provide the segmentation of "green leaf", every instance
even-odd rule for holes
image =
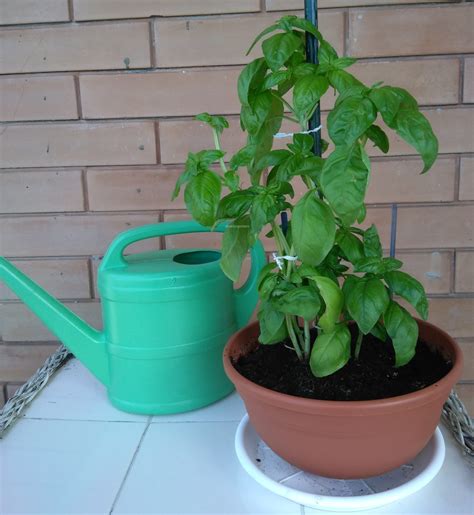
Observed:
[[[246,55],[249,55],[252,50],[258,41],[260,40],[266,35],[279,29],[279,28],[278,24],[274,24],[266,28],[255,38],[247,52]]]
[[[252,204],[250,213],[251,227],[251,231],[255,238],[257,238],[261,230],[265,224],[271,222],[275,218],[279,211],[279,206],[274,196],[268,193],[263,193],[257,196],[256,196]]]
[[[388,86],[383,86],[372,90],[369,95],[369,97],[375,105],[381,114],[384,121],[390,128],[395,129],[395,120],[400,110],[408,109],[409,110],[417,110],[418,106],[416,101],[405,89]]]
[[[351,74],[344,70],[332,70],[334,71],[329,71],[328,76],[329,81],[332,87],[334,87],[339,93],[343,93],[347,89],[354,86],[359,86],[363,87],[364,85],[357,79]]]
[[[344,145],[348,147],[357,141],[359,137],[363,135],[376,119],[377,113],[373,103],[367,98],[360,100],[354,97],[349,97],[342,102],[329,113],[327,121],[329,135],[336,145]]]
[[[275,99],[270,91],[266,91],[259,94],[255,97],[251,106],[242,106],[241,113],[241,120],[245,129],[252,135],[257,134],[264,125],[272,110],[272,106]]]
[[[432,166],[436,160],[438,153],[438,141],[433,131],[429,122],[423,114],[416,110],[408,110],[406,109],[399,112],[396,118],[395,127],[397,134],[414,148],[421,156],[424,163],[424,167],[421,173],[426,173]]]
[[[292,290],[277,298],[272,300],[272,304],[280,311],[286,314],[298,316],[306,320],[314,320],[318,315],[321,305],[317,291],[312,286],[301,286]]]
[[[369,277],[359,278],[355,276],[351,276],[351,280],[344,283],[343,290],[346,301],[346,307],[351,317],[355,320],[361,331],[365,334],[369,333],[385,311],[389,303],[389,297],[386,289],[382,282],[378,279]]]
[[[429,308],[428,302],[424,288],[421,283],[407,273],[400,271],[393,271],[385,274],[384,279],[390,289],[393,293],[402,297],[410,303],[417,311],[424,320],[427,320]]]
[[[255,192],[248,190],[241,190],[233,192],[227,195],[220,200],[217,210],[216,218],[219,220],[237,218],[242,216],[249,210],[252,203],[256,196]]]
[[[316,339],[314,343],[310,358],[310,367],[313,374],[317,377],[324,377],[329,375],[344,367],[350,358],[350,351],[351,335],[349,329],[344,325],[339,325],[332,332],[320,334]]]
[[[216,162],[224,156],[225,152],[221,150],[202,150],[196,154],[198,170],[205,170],[212,164]]]
[[[363,244],[364,248],[364,253],[366,257],[374,257],[381,258],[383,253],[382,247],[376,226],[373,223],[364,233],[364,240]]]
[[[231,171],[227,171],[224,175],[224,184],[233,192],[237,191],[239,187],[240,182],[240,178],[239,177],[234,171],[230,170]]]
[[[385,132],[381,128],[376,125],[372,125],[366,132],[367,137],[374,143],[374,146],[379,148],[382,152],[387,153],[389,150],[389,141],[387,136]]]
[[[259,342],[262,344],[271,344],[278,343],[286,339],[288,336],[284,315],[276,310],[274,308],[270,303],[265,301],[261,303],[259,311],[257,316],[260,324],[260,329]]]
[[[331,64],[337,69],[341,69],[346,68],[354,64],[357,60],[356,58],[348,57],[342,57],[337,59]]]
[[[399,269],[403,266],[402,262],[396,259],[392,258],[384,258],[382,259],[378,257],[365,257],[355,262],[354,273],[364,273],[383,274],[390,271]]]
[[[278,284],[280,280],[279,275],[274,273],[269,273],[263,278],[259,284],[258,289],[259,293],[259,297],[264,300],[268,300],[271,296],[274,290]]]
[[[329,85],[328,81],[325,77],[317,75],[307,75],[298,80],[295,84],[293,91],[293,107],[300,123],[304,123],[309,119],[316,108],[320,99],[328,89]]]
[[[337,285],[329,278],[321,276],[311,276],[310,278],[315,282],[324,301],[326,308],[324,314],[319,318],[318,325],[326,332],[331,332],[338,321],[344,304],[344,297],[342,292],[338,285]]]
[[[281,70],[272,73],[266,76],[262,84],[262,90],[272,89],[274,86],[277,86],[283,82],[288,80],[291,76],[291,72],[288,70]]]
[[[350,232],[344,229],[339,229],[336,236],[336,242],[339,246],[343,252],[348,261],[354,263],[363,258],[364,256],[363,245],[361,241],[354,235]]]
[[[384,321],[386,330],[392,341],[395,353],[395,366],[398,367],[405,365],[412,359],[415,354],[419,331],[417,323],[409,313],[402,307],[397,302],[391,301],[384,315]]]
[[[312,265],[318,265],[327,255],[333,246],[335,237],[336,227],[334,217],[329,207],[317,197],[314,191],[308,191],[296,204],[294,208],[291,223],[293,242],[297,254],[302,262]]]
[[[218,115],[211,115],[206,112],[196,115],[196,120],[202,121],[207,124],[213,129],[220,135],[223,131],[224,128],[228,128],[229,124],[225,117]]]
[[[338,60],[338,55],[336,51],[329,42],[324,40],[319,43],[318,59],[321,64],[332,64]]]
[[[172,195],[171,199],[172,201],[176,199],[179,195],[181,188],[192,176],[189,172],[185,171],[184,172],[180,174],[176,182]]]
[[[242,263],[249,249],[250,220],[248,215],[245,215],[237,219],[232,223],[227,226],[224,232],[222,242],[222,255],[220,263],[221,268],[227,277],[235,282],[239,279]]]
[[[287,150],[281,149],[282,150],[276,149],[278,150],[273,150],[261,157],[255,167],[256,170],[262,170],[269,167],[280,165],[284,161],[290,157],[291,157],[291,153]]]
[[[302,43],[301,39],[293,33],[282,33],[276,34],[265,40],[262,45],[263,53],[268,66],[274,71],[278,71],[296,50],[301,47]]]
[[[344,224],[349,225],[355,221],[364,202],[369,176],[369,171],[364,160],[360,144],[355,144],[351,148],[341,147],[337,147],[329,156],[326,160],[322,172],[320,182],[323,193],[334,211],[342,220]]]
[[[239,99],[242,105],[249,106],[249,98],[251,91],[261,86],[261,83],[264,78],[268,68],[264,58],[263,57],[254,60],[245,66],[239,76],[237,86]]]
[[[323,37],[317,28],[308,20],[294,16],[290,22],[292,26],[308,32],[313,35],[317,38],[319,42],[323,42]]]
[[[375,337],[383,342],[386,342],[388,335],[385,326],[379,322],[372,328],[373,329],[369,332]]]
[[[221,190],[221,182],[219,176],[213,172],[209,171],[204,171],[191,179],[186,186],[184,197],[186,205],[195,220],[201,224],[209,227],[214,224],[217,207],[220,198]]]
[[[302,155],[303,157],[307,157],[312,155],[312,149],[314,144],[314,140],[311,134],[297,134],[299,133],[293,135],[293,143],[288,145],[288,146],[293,153]]]
[[[246,146],[240,149],[230,160],[229,165],[232,170],[236,170],[241,167],[248,166],[251,162],[254,156],[256,150],[254,146],[250,145],[246,145]]]

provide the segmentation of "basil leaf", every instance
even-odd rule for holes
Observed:
[[[282,33],[276,34],[265,40],[262,45],[263,54],[268,65],[273,71],[278,71],[296,50],[301,47],[302,43],[301,39],[293,33]]]
[[[391,128],[396,129],[395,124],[396,118],[400,110],[406,109],[411,110],[418,110],[418,106],[416,101],[405,89],[388,86],[383,86],[383,87],[372,89],[369,95],[370,100],[374,103],[386,124]]]
[[[315,36],[318,40],[320,42],[324,41],[322,36],[318,29],[308,20],[294,16],[290,22],[292,26],[300,29],[310,33]]]
[[[429,122],[423,114],[416,110],[401,110],[396,117],[395,128],[398,135],[413,147],[421,156],[425,165],[421,173],[426,173],[432,166],[437,158],[439,145],[436,137]]]
[[[342,102],[329,113],[327,120],[328,131],[331,138],[336,145],[346,146],[350,146],[357,141],[359,137],[363,135],[376,119],[377,113],[373,104],[369,99],[365,98],[361,100],[354,97],[349,97]]]
[[[275,201],[274,196],[268,193],[264,193],[255,197],[252,204],[250,212],[251,227],[251,231],[255,238],[257,238],[261,230],[265,224],[270,222],[275,218],[279,211],[279,205]]]
[[[262,90],[266,90],[278,85],[287,80],[291,78],[291,72],[288,70],[281,70],[272,73],[266,76],[262,84]]]
[[[354,235],[350,232],[343,229],[339,229],[336,235],[336,242],[343,252],[348,261],[354,263],[363,258],[364,256],[363,245],[361,241]]]
[[[172,195],[171,199],[172,201],[176,199],[179,195],[181,188],[192,176],[189,172],[185,171],[184,172],[180,174],[176,182]]]
[[[354,271],[356,273],[364,273],[383,274],[390,271],[399,269],[403,266],[402,262],[396,259],[392,258],[384,258],[382,259],[378,257],[365,257],[355,262]]]
[[[369,332],[375,337],[383,342],[386,342],[388,335],[385,326],[379,322],[372,328],[373,329]]]
[[[385,274],[384,279],[390,289],[393,293],[402,297],[410,303],[417,311],[424,320],[427,320],[429,308],[428,302],[424,288],[421,283],[407,273],[400,271],[393,271]]]
[[[280,164],[291,156],[291,152],[287,150],[281,149],[283,150],[273,150],[260,158],[255,167],[258,170],[262,170],[269,167],[276,166]]]
[[[337,69],[342,69],[350,66],[354,64],[357,60],[356,58],[348,57],[342,57],[337,59],[331,64]]]
[[[314,288],[310,286],[303,286],[294,289],[277,298],[272,300],[272,304],[280,311],[286,314],[298,316],[308,321],[313,320],[318,316],[321,307],[321,303],[318,294]]]
[[[241,269],[243,261],[249,249],[250,221],[248,214],[238,218],[232,223],[227,226],[224,232],[222,240],[222,255],[220,263],[221,268],[227,277],[235,282],[239,279]]]
[[[334,283],[331,279],[321,276],[310,276],[310,279],[315,282],[324,301],[326,306],[324,314],[319,318],[318,325],[326,332],[332,331],[339,319],[344,303],[344,297],[342,292],[338,285]]]
[[[249,94],[255,87],[260,85],[266,73],[268,68],[264,58],[263,57],[254,60],[245,66],[239,76],[237,86],[239,99],[242,105],[249,106]]]
[[[386,288],[379,279],[366,277],[362,278],[351,276],[351,280],[344,283],[343,290],[346,301],[346,307],[351,317],[355,320],[361,331],[365,334],[369,333],[385,311],[389,303],[389,297]]]
[[[258,94],[253,101],[252,106],[242,106],[241,113],[241,121],[245,129],[252,135],[254,135],[258,133],[271,113],[274,98],[270,91],[265,91],[265,92]]]
[[[318,199],[314,191],[308,191],[296,204],[294,208],[291,223],[293,242],[296,252],[300,260],[310,265],[318,265],[327,255],[331,249],[334,243],[336,228],[334,217],[330,209],[325,203]]]
[[[368,257],[374,257],[381,258],[383,253],[382,247],[376,226],[373,223],[364,233],[364,240],[363,244],[365,256]]]
[[[248,190],[241,190],[230,193],[221,199],[218,205],[216,217],[219,220],[237,218],[244,215],[249,209],[256,195],[255,193],[247,189]]]
[[[349,149],[345,147],[337,147],[329,156],[326,160],[321,175],[320,182],[322,190],[331,207],[342,220],[344,224],[349,225],[355,221],[364,202],[369,176],[369,170],[364,162],[360,144],[355,144]]]
[[[316,108],[320,99],[326,92],[329,86],[328,80],[325,77],[317,75],[307,75],[298,80],[295,84],[293,91],[293,108],[301,124],[304,123],[309,119]]]
[[[332,374],[346,365],[350,358],[350,353],[351,335],[349,329],[344,325],[339,325],[332,332],[320,334],[316,339],[314,343],[310,358],[310,367],[313,374],[317,377],[324,377]]]
[[[196,115],[195,119],[203,122],[207,124],[219,134],[221,134],[224,128],[228,128],[229,124],[225,117],[218,115],[211,115],[207,112]]]
[[[389,141],[387,136],[385,132],[381,128],[376,125],[372,125],[366,132],[367,137],[374,143],[374,146],[379,148],[382,152],[387,153],[389,150]]]
[[[384,315],[384,321],[386,330],[392,341],[395,353],[395,366],[398,367],[405,365],[412,359],[415,354],[419,331],[417,323],[409,313],[402,307],[397,302],[391,301]]]
[[[221,150],[202,150],[195,155],[198,161],[198,169],[205,170],[212,164],[216,162],[224,156],[225,152]]]
[[[359,86],[363,87],[364,85],[357,79],[351,74],[344,70],[333,70],[328,72],[328,78],[331,85],[333,87],[340,93],[342,93],[347,89],[354,86]]]
[[[278,24],[274,24],[266,28],[255,38],[247,52],[246,55],[249,55],[252,50],[258,41],[264,37],[266,35],[274,31],[279,29],[279,28]]]
[[[318,57],[319,61],[322,65],[327,64],[331,64],[338,60],[338,55],[335,49],[326,40],[322,40],[319,45]]]
[[[248,166],[251,162],[255,153],[255,146],[247,145],[239,150],[230,160],[229,165],[232,170],[236,170],[241,167]]]
[[[280,312],[274,309],[270,303],[265,301],[266,302],[262,302],[257,316],[260,324],[260,329],[259,342],[262,344],[271,344],[278,343],[286,339],[288,336],[285,320],[285,316]]]
[[[221,193],[221,182],[219,176],[213,172],[209,171],[204,171],[191,179],[188,183],[185,190],[184,199],[187,207],[194,219],[204,226],[212,226],[215,221],[215,216]]]

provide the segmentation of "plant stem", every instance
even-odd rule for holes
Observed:
[[[285,253],[289,254],[290,253],[290,249],[286,239],[279,225],[274,221],[271,224],[272,229],[277,245],[278,249],[280,253]]]
[[[303,354],[299,343],[298,338],[295,332],[294,323],[294,317],[290,315],[285,315],[285,318],[288,331],[291,340],[294,348],[300,361],[303,361]]]
[[[216,130],[214,129],[212,130],[213,134],[214,143],[216,150],[222,151],[220,150],[222,150],[219,136]],[[228,171],[227,169],[223,158],[219,158],[219,163],[224,174]]]
[[[355,350],[355,359],[358,359],[359,357],[362,341],[363,337],[363,333],[358,328],[358,333]]]
[[[310,359],[309,358],[310,352],[310,337],[309,322],[306,320],[304,320],[304,355],[306,360]]]

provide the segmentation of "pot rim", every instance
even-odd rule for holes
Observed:
[[[346,413],[348,408],[356,415],[362,416],[375,410],[380,411],[406,410],[408,408],[415,409],[422,405],[429,403],[443,395],[444,390],[449,390],[460,378],[463,365],[463,356],[460,347],[448,333],[431,323],[415,318],[417,323],[438,332],[452,350],[453,368],[438,381],[420,390],[397,396],[378,399],[355,401],[343,401],[312,399],[295,396],[275,391],[257,384],[240,374],[233,365],[230,356],[230,350],[248,331],[258,333],[258,321],[253,322],[232,335],[225,347],[223,358],[225,371],[238,390],[251,390],[253,395],[261,398],[266,403],[281,407],[291,411],[310,412],[320,411],[334,415]]]

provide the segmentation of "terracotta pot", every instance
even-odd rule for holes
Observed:
[[[361,401],[331,401],[307,399],[276,392],[253,383],[236,371],[231,360],[246,354],[256,347],[259,330],[258,322],[254,322],[232,336],[224,351],[224,365],[226,373],[243,399],[253,427],[269,447],[288,462],[306,471],[328,477],[345,479],[366,477],[383,474],[408,462],[420,452],[430,439],[439,421],[443,405],[461,374],[463,360],[460,348],[450,336],[432,324],[418,320],[421,338],[431,346],[439,349],[443,355],[453,361],[453,367],[448,374],[436,383],[419,391],[400,396],[377,400]]]

